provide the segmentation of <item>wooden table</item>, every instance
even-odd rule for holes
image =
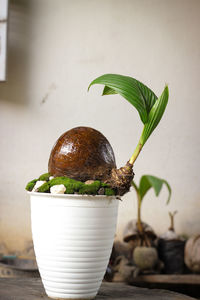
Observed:
[[[177,300],[189,300],[196,299],[187,296],[169,291],[163,290],[152,289],[140,288],[123,284],[124,283],[111,283],[103,282],[99,292],[95,300],[109,300],[113,299],[118,300]],[[45,293],[40,278],[0,278],[0,300],[49,300]]]
[[[200,275],[194,274],[183,274],[179,275],[177,274],[163,275],[157,274],[159,275],[141,275],[137,277],[132,279],[132,283],[144,282],[145,283],[155,283],[160,284],[158,283],[165,284],[177,284],[182,285],[180,284],[187,285],[199,285],[200,287]]]
[[[168,275],[164,274],[150,274],[146,275],[140,275],[134,278],[131,278],[129,281],[130,284],[144,283],[155,284],[164,284],[183,285],[195,285],[200,287],[200,274],[172,274]],[[124,282],[123,277],[118,273],[115,274],[113,281],[116,282]]]

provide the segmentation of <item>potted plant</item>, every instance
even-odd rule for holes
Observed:
[[[30,192],[31,204],[31,208],[32,230],[35,252],[41,278],[48,296],[57,299],[89,299],[94,298],[99,288],[107,266],[112,247],[116,227],[118,204],[114,190],[103,182],[111,168],[115,166],[115,160],[113,151],[107,139],[99,132],[91,128],[85,127],[79,127],[70,130],[61,136],[53,147],[49,160],[49,172],[28,183],[27,188]]]
[[[177,234],[175,230],[174,222],[174,218],[177,213],[177,211],[173,211],[175,212],[169,212],[170,224],[170,226],[166,232],[159,237],[158,242],[158,252],[159,258],[163,261],[164,265],[163,273],[168,274],[180,274],[184,273],[186,269],[185,266],[184,261],[184,257],[185,239]]]
[[[129,190],[133,176],[133,165],[142,148],[162,117],[168,101],[168,88],[166,87],[159,98],[147,87],[134,78],[118,75],[107,74],[96,79],[90,84],[105,84],[103,95],[114,94],[118,93],[125,97],[139,111],[140,117],[144,125],[144,129],[136,149],[131,158],[124,167],[117,170],[113,151],[108,141],[100,132],[88,127],[79,127],[68,131],[59,138],[52,150],[49,161],[49,172],[28,183],[26,188],[30,192],[31,204],[32,231],[35,251],[41,277],[48,296],[57,299],[93,299],[97,293],[104,275],[111,251],[113,242],[117,215],[118,202],[117,197],[123,195]]]
[[[130,221],[125,229],[124,236],[124,241],[134,240],[133,258],[134,263],[142,270],[153,270],[156,265],[158,261],[158,256],[157,251],[153,242],[156,237],[155,233],[150,226],[142,222],[141,215],[141,208],[142,202],[147,192],[152,188],[154,189],[156,197],[157,195],[158,197],[162,188],[163,184],[165,184],[168,190],[169,194],[167,202],[168,204],[171,196],[171,189],[169,184],[166,180],[150,175],[143,175],[140,180],[139,185],[132,181],[132,185],[135,190],[137,197],[137,218],[136,222]]]

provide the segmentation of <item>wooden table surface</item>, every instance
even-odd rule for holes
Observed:
[[[113,299],[118,300],[177,300],[189,300],[196,299],[187,296],[169,291],[163,290],[152,289],[140,288],[127,285],[120,283],[111,283],[103,282],[99,292],[95,300],[109,300]],[[45,293],[40,278],[0,278],[0,300],[49,300]]]

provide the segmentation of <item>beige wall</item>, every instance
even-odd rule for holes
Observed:
[[[118,73],[132,76],[146,83],[159,95],[165,84],[169,83],[170,99],[166,114],[158,128],[147,143],[134,168],[136,183],[144,172],[165,178],[170,182],[173,192],[171,203],[165,206],[167,192],[164,188],[158,200],[151,191],[143,202],[143,219],[154,227],[159,234],[168,228],[168,210],[179,210],[176,220],[176,226],[178,233],[192,234],[200,230],[199,158],[200,149],[199,130],[200,94],[199,82],[200,72],[200,1],[196,0],[85,0],[70,1],[64,0],[11,1],[10,10],[8,52],[8,83],[0,83],[0,133],[1,137],[0,208],[0,242],[4,241],[11,251],[25,247],[26,241],[31,239],[29,201],[24,188],[27,181],[46,171],[49,154],[53,144],[60,134],[73,127],[80,125],[90,126],[99,130],[108,138],[114,149],[118,167],[127,161],[135,147],[142,128],[137,112],[119,96],[100,97],[101,87],[95,86],[87,94],[87,86],[92,79],[104,73]],[[117,234],[119,238],[127,221],[136,216],[136,198],[133,190],[125,196],[120,204]]]

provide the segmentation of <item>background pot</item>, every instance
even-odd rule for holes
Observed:
[[[185,268],[184,261],[184,253],[185,241],[176,239],[174,240],[167,240],[160,238],[158,241],[158,254],[161,261],[163,261],[164,265],[164,273],[169,274],[180,274],[184,273]]]
[[[118,206],[118,201],[115,197],[79,195],[56,195],[41,193],[30,193],[31,205],[32,232],[35,252],[39,270],[46,292],[49,297],[63,299],[91,299],[95,297],[101,284],[110,256],[113,243],[116,226]]]

